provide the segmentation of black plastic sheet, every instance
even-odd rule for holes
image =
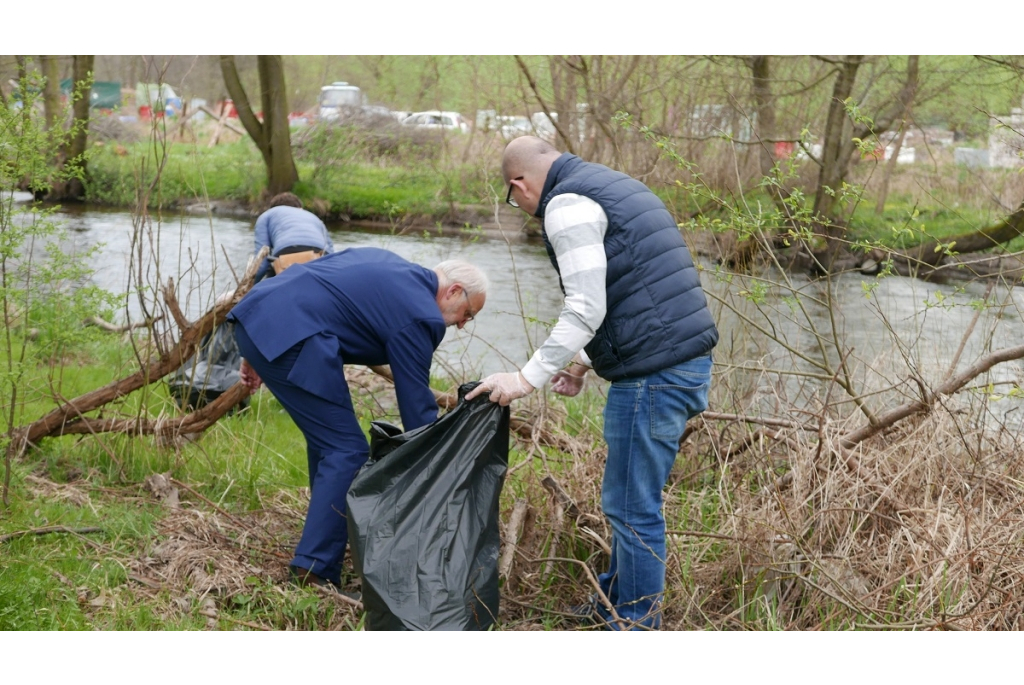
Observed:
[[[348,530],[353,560],[362,582],[362,597],[368,630],[483,630],[494,624],[499,608],[498,558],[500,545],[499,498],[508,464],[509,408],[492,403],[484,395],[468,403],[463,398],[477,383],[460,386],[458,406],[432,424],[403,434],[392,425],[375,421],[371,427],[370,459],[357,475],[347,495]]]
[[[193,357],[168,378],[167,383],[172,396],[181,408],[195,410],[201,408],[218,397],[238,382],[240,366],[242,358],[234,336],[234,323],[223,322],[210,333],[203,336]],[[240,405],[247,408],[250,401],[247,397]]]

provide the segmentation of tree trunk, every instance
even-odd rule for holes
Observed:
[[[842,226],[836,221],[835,210],[837,194],[845,179],[854,149],[851,123],[846,111],[847,101],[851,96],[857,73],[863,61],[863,56],[849,56],[839,65],[839,72],[834,84],[827,117],[821,155],[819,175],[813,207],[814,220],[819,222],[825,236],[831,240],[842,236]]]
[[[240,81],[233,56],[221,56],[220,63],[226,87],[233,101],[242,124],[261,152],[267,171],[267,191],[269,195],[290,191],[299,179],[291,150],[286,91],[282,58],[278,56],[257,56],[263,114],[262,123],[253,111],[248,97]]]
[[[748,62],[752,75],[752,92],[756,114],[756,137],[759,142],[759,166],[762,176],[769,176],[772,172],[776,160],[772,146],[776,131],[776,122],[774,102],[771,90],[770,61],[768,56],[756,55],[749,58]]]
[[[85,200],[84,178],[87,170],[85,155],[87,145],[91,87],[94,56],[77,56],[73,57],[72,80],[72,104],[73,117],[70,137],[62,148],[59,154],[59,178],[53,182],[47,197],[49,201]]]
[[[62,112],[61,101],[59,67],[57,56],[44,56],[39,57],[43,75],[45,79],[43,89],[44,116],[47,130],[52,131],[61,124],[60,119]]]
[[[897,97],[895,107],[901,108],[898,115],[901,127],[898,138],[894,145],[894,151],[885,172],[876,210],[876,214],[881,214],[884,210],[884,204],[888,193],[889,181],[894,170],[897,158],[905,137],[907,123],[917,92],[919,81],[919,56],[911,55],[908,59],[906,80],[903,87]],[[873,128],[876,134],[892,127],[894,118],[892,114],[886,113],[881,116]]]
[[[64,199],[84,200],[85,196],[84,178],[87,171],[85,153],[87,146],[91,88],[93,77],[94,56],[83,56],[75,55],[73,63],[73,114],[72,135],[65,158],[66,164],[74,174],[68,181]]]
[[[258,64],[261,86],[265,129],[269,131],[269,141],[273,166],[268,175],[268,189],[271,196],[284,192],[290,191],[298,180],[298,175],[291,150],[287,97],[282,56],[258,56]]]
[[[933,240],[909,249],[898,255],[901,260],[911,265],[926,266],[935,266],[945,259],[949,250],[961,254],[973,253],[993,248],[1006,243],[1024,234],[1024,200],[1015,212],[992,226],[939,241]],[[951,250],[943,248],[952,244]]]
[[[918,87],[918,56],[909,56],[903,87],[887,107],[879,112],[873,120],[853,121],[847,112],[847,102],[852,93],[858,70],[864,62],[864,56],[849,56],[841,62],[834,86],[827,119],[820,163],[821,165],[813,209],[814,219],[817,224],[817,232],[825,237],[827,244],[824,252],[815,256],[824,269],[829,269],[843,247],[842,239],[845,233],[845,218],[839,216],[837,204],[840,199],[840,191],[849,173],[849,168],[856,150],[855,140],[876,136],[891,129],[895,123],[905,117],[913,103]]]
[[[15,56],[17,66],[19,98],[22,104],[22,115],[23,125],[22,130],[26,131],[30,130],[30,124],[31,110],[26,106],[26,89],[28,86],[28,77],[27,60],[25,56]],[[27,189],[27,183],[22,182],[22,189]]]
[[[906,134],[906,120],[901,127],[898,135],[893,145],[893,152],[885,167],[877,198],[875,210],[876,216],[881,216],[884,212],[888,192],[891,178],[894,173],[897,162]]]

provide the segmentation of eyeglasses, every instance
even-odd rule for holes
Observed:
[[[470,304],[468,292],[463,288],[462,293],[466,300],[467,308],[463,316],[465,324],[475,319],[475,314],[470,307]]]
[[[506,203],[515,208],[519,208],[518,202],[514,199],[512,197],[513,184],[510,182],[508,191],[506,199]],[[525,177],[521,176],[512,180],[521,180]]]

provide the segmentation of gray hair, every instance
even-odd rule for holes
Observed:
[[[440,287],[446,287],[452,284],[460,284],[470,298],[480,293],[486,296],[489,285],[489,280],[482,270],[475,266],[462,260],[447,260],[438,264],[434,270],[443,280]]]

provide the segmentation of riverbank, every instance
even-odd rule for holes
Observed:
[[[489,207],[478,205],[461,205],[449,208],[443,218],[432,216],[405,216],[400,221],[384,219],[380,217],[354,217],[334,214],[323,209],[327,203],[314,197],[306,207],[328,224],[340,227],[351,224],[360,228],[368,228],[397,234],[422,233],[451,237],[480,235],[485,237],[515,242],[540,238],[540,223],[530,219],[520,211],[504,205]],[[183,205],[180,209],[184,213],[197,216],[222,216],[255,221],[262,209],[261,205],[235,200],[210,200]]]
[[[342,165],[322,155],[314,158],[296,154],[301,181],[293,189],[307,209],[331,225],[377,226],[397,233],[426,232],[447,235],[474,232],[510,240],[539,235],[539,223],[504,204],[500,180],[494,180],[495,173],[468,163],[437,169],[438,161],[421,158],[392,160],[385,164],[349,160]],[[141,175],[144,187],[154,186],[156,190],[142,200],[151,211],[160,206],[193,215],[212,215],[254,220],[267,204],[263,160],[251,142],[246,139],[208,149],[184,143],[169,144],[159,160],[149,144],[103,145],[94,149],[89,165],[86,203],[135,210],[140,200],[135,190]]]

